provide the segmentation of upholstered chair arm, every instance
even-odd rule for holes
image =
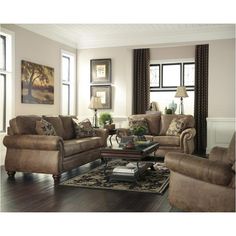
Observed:
[[[121,138],[125,136],[130,136],[131,134],[131,132],[129,128],[121,128],[117,129],[117,135],[120,139]]]
[[[96,136],[98,136],[102,138],[102,143],[105,145],[103,146],[107,146],[107,140],[109,133],[107,129],[96,128],[95,131]]]
[[[227,154],[227,150],[228,150],[227,148],[215,146],[215,147],[212,148],[209,154],[209,160],[213,160],[217,161],[216,160],[220,161],[224,160],[225,155]]]
[[[165,159],[166,166],[172,171],[177,172],[183,175],[210,183],[220,185],[232,187],[231,185],[232,179],[234,179],[235,174],[233,172],[230,165],[217,161],[213,161],[203,158],[187,154],[171,152],[166,154]]]
[[[61,150],[62,144],[63,146],[63,141],[61,137],[57,136],[36,135],[35,135],[10,135],[4,137],[3,143],[7,148],[22,149],[44,150]]]
[[[195,128],[188,128],[184,130],[183,130],[181,134],[180,135],[180,146],[183,151],[184,149],[184,153],[191,154],[193,153],[194,149],[194,138],[196,134],[196,132]]]

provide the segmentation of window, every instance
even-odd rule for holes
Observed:
[[[5,132],[6,128],[6,36],[0,34],[0,132]]]
[[[158,64],[154,64],[150,65],[150,87],[158,87],[156,88],[160,87],[160,65]]]
[[[179,63],[177,64],[162,64],[162,86],[168,88],[168,87],[172,88],[176,88],[179,85],[181,76],[181,64]]]
[[[68,52],[62,52],[62,75],[61,100],[61,114],[64,115],[75,115],[75,66],[75,55]]]
[[[158,103],[160,111],[164,112],[166,106],[168,108],[172,101],[178,105],[176,112],[178,115],[179,109],[180,99],[175,97],[177,86],[186,86],[188,97],[183,99],[184,105],[184,113],[193,115],[194,111],[194,92],[195,64],[192,60],[191,62],[182,60],[181,61],[177,61],[173,63],[167,62],[166,61],[162,63],[154,64],[154,63],[150,65],[150,102],[155,101]]]

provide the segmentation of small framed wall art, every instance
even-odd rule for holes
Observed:
[[[111,59],[93,59],[91,60],[90,61],[90,82],[93,84],[100,84],[111,83]]]
[[[90,87],[91,90],[90,93],[91,98],[93,96],[99,97],[101,98],[101,102],[103,107],[102,109],[111,109],[112,107],[112,95],[111,86],[109,85],[94,85]]]

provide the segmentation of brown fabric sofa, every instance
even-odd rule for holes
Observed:
[[[145,118],[147,122],[150,133],[145,135],[146,139],[151,141],[158,142],[160,145],[158,149],[155,154],[155,155],[164,157],[166,153],[171,151],[183,153],[192,154],[194,150],[194,139],[196,132],[194,127],[195,123],[194,119],[192,115],[182,115],[170,114],[166,115],[158,113],[156,114],[144,114],[132,115],[127,119],[132,120],[143,118]],[[172,136],[166,135],[166,132],[171,122],[175,118],[183,118],[184,116],[186,119],[186,125],[184,129],[180,135]],[[119,128],[118,131],[118,137],[126,136],[131,135],[130,128]]]
[[[209,154],[209,159],[202,158],[196,156],[171,152],[166,155],[165,162],[170,171],[169,200],[171,205],[182,210],[189,211],[194,211],[196,212],[201,211],[214,212],[235,211],[235,133],[228,148],[214,147]]]
[[[41,120],[41,116],[18,116],[10,121],[10,127],[8,127],[8,135],[4,137],[3,143],[7,149],[5,161],[5,168],[9,176],[14,176],[16,171],[34,173],[43,173],[52,174],[55,181],[59,181],[61,173],[82,165],[100,158],[100,148],[107,145],[107,141],[108,133],[106,129],[96,129],[96,136],[77,139],[76,140],[71,116],[64,116],[52,117],[44,116],[43,118],[52,124],[58,136],[37,135],[35,130],[36,122],[37,120]]]

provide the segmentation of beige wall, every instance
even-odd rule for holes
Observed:
[[[60,110],[60,85],[61,63],[61,50],[65,50],[76,54],[76,49],[74,49],[39,35],[31,32],[20,27],[13,25],[1,25],[1,27],[10,31],[14,33],[15,43],[15,71],[13,81],[16,81],[13,85],[13,104],[9,103],[7,105],[7,109],[12,109],[11,106],[13,107],[12,115],[33,114],[37,115],[50,114],[55,115],[59,114]],[[49,66],[54,68],[54,105],[28,104],[21,104],[21,60],[27,60],[36,63]],[[5,157],[5,148],[2,143],[2,140],[5,134],[0,134],[0,164],[3,165]]]
[[[218,40],[214,41],[211,41],[209,45],[209,101],[208,106],[209,104],[208,117],[235,117],[235,40]]]
[[[88,108],[90,97],[90,59],[112,58],[112,84],[111,82],[112,90],[112,109],[108,111],[110,112],[116,117],[120,118],[128,116],[131,112],[132,88],[132,49],[124,47],[118,48],[104,48],[98,49],[78,50],[78,110],[79,118],[92,117],[94,112]]]
[[[195,42],[191,45],[183,46],[174,46],[163,47],[163,45],[157,45],[151,48],[151,60],[160,60],[184,58],[194,58],[195,54],[195,45],[209,43],[209,117],[235,117],[235,57],[235,40],[231,39],[229,40],[220,40],[200,42]],[[92,116],[94,113],[87,108],[89,103],[90,93],[90,71],[89,63],[90,59],[101,58],[112,58],[112,76],[113,98],[113,108],[111,111],[114,116],[121,117],[131,115],[132,107],[132,48],[126,47],[118,47],[116,48],[90,49],[84,50],[78,50],[78,82],[79,94],[78,113],[80,117]]]
[[[181,46],[171,47],[155,48],[151,48],[150,52],[150,56],[151,60],[163,60],[182,59],[189,59],[194,58],[195,53],[195,49],[194,45],[189,45],[191,46]]]
[[[14,25],[2,25],[2,27],[14,32],[15,34],[15,115],[24,114],[33,114],[37,115],[48,114],[52,114],[54,115],[59,114],[60,108],[60,85],[61,63],[61,50],[66,50],[73,53],[76,53],[76,50],[67,46],[44,37]],[[21,60],[28,60],[28,61],[48,66],[54,68],[54,105],[28,104],[22,104],[21,101]]]

